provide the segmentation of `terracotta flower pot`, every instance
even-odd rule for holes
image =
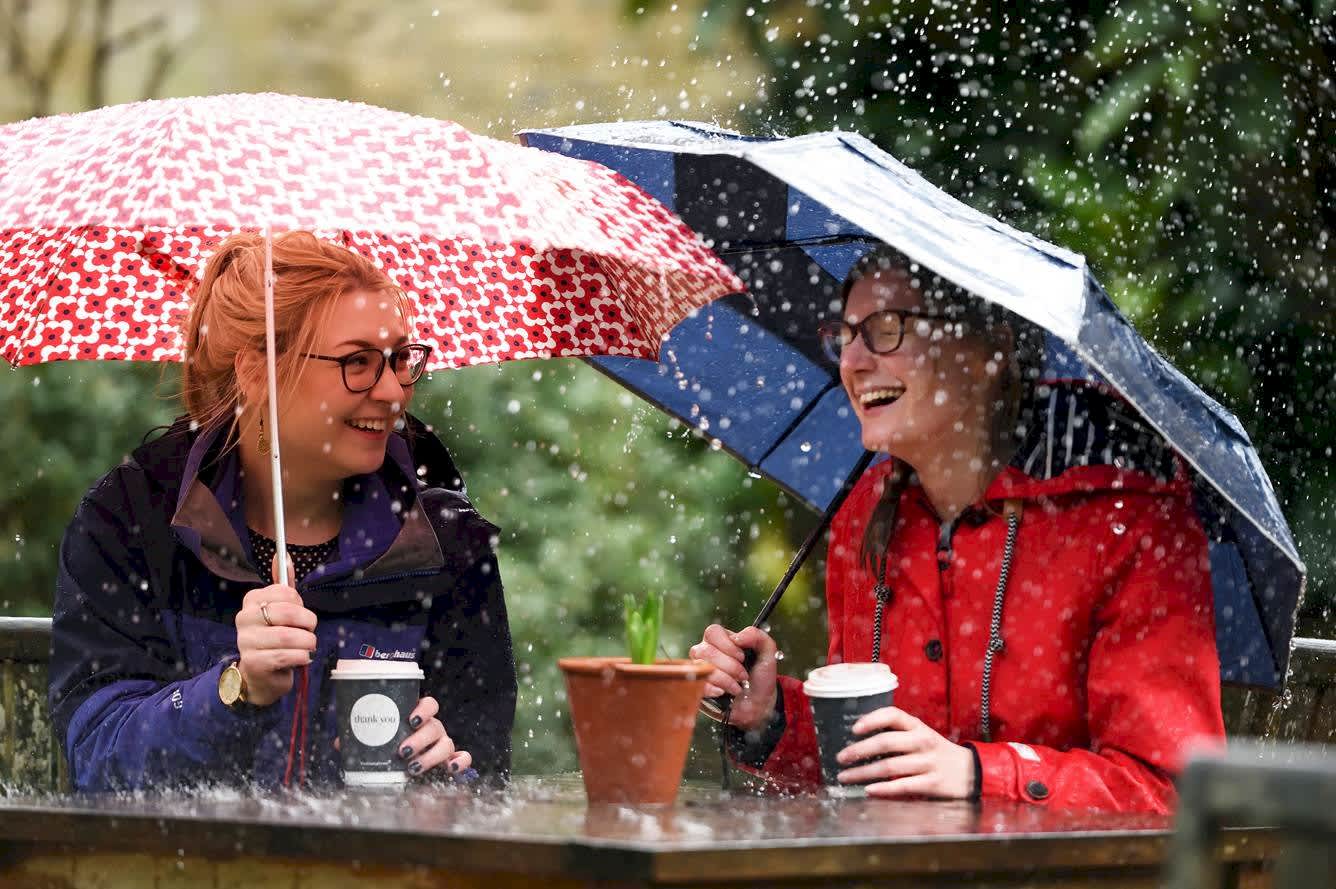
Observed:
[[[678,791],[706,676],[713,670],[707,662],[687,660],[661,661],[651,665],[631,664],[628,658],[598,657],[572,657],[558,660],[567,683],[569,708],[588,800],[592,803],[672,804]]]

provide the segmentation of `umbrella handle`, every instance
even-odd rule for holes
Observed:
[[[716,722],[725,722],[729,715],[733,701],[733,695],[723,694],[712,698],[705,698],[700,701],[699,711]],[[749,675],[754,666],[757,658],[755,650],[747,649],[744,654],[743,666]]]
[[[277,402],[275,325],[274,314],[274,278],[272,254],[272,228],[267,226],[265,230],[265,270],[264,274],[265,296],[266,351],[268,409],[271,444],[271,477],[272,485],[277,568],[274,578],[277,583],[285,585],[289,583],[288,559],[287,555],[282,484],[280,443]]]
[[[809,534],[793,558],[786,572],[752,623],[752,627],[760,627],[767,621],[800,568],[830,525],[834,515],[840,508],[862,474],[876,457],[876,452],[865,450],[822,515],[818,523]],[[700,711],[710,718],[721,722],[726,720],[732,703],[732,696],[726,694],[701,700]],[[756,651],[747,649],[744,656],[743,666],[749,674],[756,661]]]

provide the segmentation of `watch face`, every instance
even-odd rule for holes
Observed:
[[[234,703],[240,698],[242,677],[239,670],[234,666],[230,666],[220,674],[219,683],[219,694],[221,699],[225,704],[230,705]]]

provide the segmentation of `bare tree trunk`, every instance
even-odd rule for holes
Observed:
[[[181,45],[163,41],[159,45],[154,52],[153,60],[140,92],[141,97],[145,99],[159,98],[163,83],[180,56]]]
[[[88,108],[99,108],[105,104],[105,80],[110,59],[113,50],[109,33],[112,8],[114,0],[93,0],[92,37],[92,52],[87,73],[86,104]]]
[[[164,80],[177,59],[185,41],[174,41],[169,25],[172,12],[159,12],[126,27],[118,33],[113,33],[113,17],[115,0],[94,0],[93,31],[93,52],[87,75],[87,107],[92,108],[101,107],[107,103],[107,83],[114,59],[117,55],[156,38],[148,73],[144,81],[140,98],[155,98]]]
[[[26,116],[41,116],[50,113],[52,87],[56,76],[64,64],[78,22],[83,0],[66,0],[60,27],[43,57],[39,59],[32,46],[31,23],[31,3],[27,0],[14,0],[13,4],[0,8],[3,13],[3,36],[8,72],[26,87],[29,100]]]

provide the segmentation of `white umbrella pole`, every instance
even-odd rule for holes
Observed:
[[[265,227],[265,296],[266,352],[268,399],[268,418],[271,458],[271,470],[277,569],[275,579],[277,583],[285,585],[289,584],[282,485],[280,442],[277,405],[275,323],[274,316],[274,275],[272,261],[272,228]]]

